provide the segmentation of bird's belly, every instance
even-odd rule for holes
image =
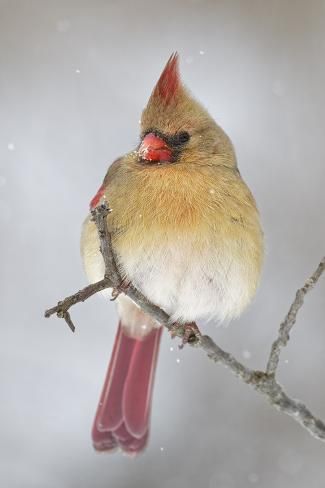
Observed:
[[[187,235],[159,238],[153,233],[149,233],[153,239],[144,241],[137,233],[133,244],[123,245],[129,240],[125,234],[114,246],[127,277],[138,288],[155,304],[164,309],[171,317],[172,321],[190,322],[200,319],[222,321],[237,317],[250,302],[255,293],[259,278],[260,266],[257,265],[252,243],[247,238],[232,240],[211,235],[202,240],[197,233],[191,236]],[[99,241],[94,223],[87,219],[83,228],[81,248],[86,272],[91,283],[102,279],[104,274],[104,264],[99,249]]]
[[[253,271],[253,265],[245,259],[238,259],[238,251],[233,252],[231,243],[227,243],[216,245],[198,243],[185,238],[174,243],[142,247],[138,249],[133,249],[129,252],[121,252],[120,258],[127,276],[131,279],[132,283],[142,291],[154,304],[158,305],[171,315],[172,321],[190,322],[200,319],[222,321],[237,317],[248,304],[255,292],[259,275]]]

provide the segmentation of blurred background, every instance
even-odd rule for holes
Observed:
[[[110,162],[137,144],[140,113],[170,53],[179,50],[183,80],[232,138],[236,148],[240,170],[256,197],[263,220],[267,251],[262,282],[256,300],[242,318],[226,327],[207,326],[205,330],[223,347],[253,368],[263,368],[278,326],[299,287],[317,265],[325,251],[324,206],[325,148],[324,144],[325,82],[325,4],[323,0],[188,0],[166,1],[58,0],[0,0],[0,122],[1,324],[0,483],[4,488],[122,488],[127,486],[155,488],[242,488],[255,487],[318,488],[325,484],[325,444],[314,439],[289,417],[279,413],[225,369],[210,362],[202,352],[188,347],[181,351],[165,332],[157,372],[152,415],[151,438],[146,453],[134,460],[120,454],[98,455],[93,451],[90,438],[91,426],[112,346],[116,324],[115,306],[98,295],[71,311],[78,330],[73,335],[62,320],[42,318],[45,309],[86,284],[79,253],[80,228],[90,200],[98,188]],[[314,412],[325,419],[325,320],[323,279],[308,298],[281,359],[279,379],[291,395],[305,401]]]

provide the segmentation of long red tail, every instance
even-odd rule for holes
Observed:
[[[113,350],[92,431],[93,444],[95,449],[101,451],[108,451],[119,447],[124,451],[131,454],[135,454],[143,450],[146,445],[148,437],[152,392],[162,327],[152,329],[146,336],[139,338],[130,337],[120,321]]]

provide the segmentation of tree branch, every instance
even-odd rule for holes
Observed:
[[[319,419],[300,401],[290,398],[276,379],[276,375],[281,351],[287,344],[291,330],[296,321],[297,315],[303,304],[305,295],[315,286],[325,269],[325,256],[321,261],[316,270],[306,282],[303,287],[299,289],[286,317],[280,325],[277,339],[273,342],[267,364],[266,371],[253,370],[245,366],[229,353],[223,350],[207,335],[197,337],[194,345],[202,349],[210,359],[228,368],[231,372],[266,398],[278,410],[290,416],[316,438],[325,442],[325,423]],[[152,303],[138,290],[130,282],[126,285],[122,277],[123,273],[112,248],[111,236],[107,229],[107,217],[111,210],[106,203],[96,207],[92,212],[92,217],[97,226],[100,242],[100,248],[105,265],[105,274],[103,279],[86,287],[61,301],[54,307],[45,311],[45,318],[55,314],[66,321],[72,331],[76,330],[69,314],[69,309],[77,303],[82,302],[98,292],[111,287],[116,294],[124,293],[154,319],[180,337],[184,337],[186,332],[184,326],[175,327],[171,322],[169,315],[159,307]]]
[[[93,295],[103,290],[112,286],[110,281],[105,278],[103,280],[87,286],[73,295],[66,297],[63,301],[59,301],[57,305],[54,307],[45,311],[45,317],[48,318],[52,315],[56,313],[59,318],[64,318],[73,333],[75,331],[75,327],[71,319],[70,315],[68,311],[70,307],[78,303],[85,301]]]
[[[275,375],[277,369],[282,348],[286,346],[289,339],[291,330],[296,321],[297,315],[304,302],[304,297],[315,285],[321,276],[325,269],[325,257],[324,257],[313,274],[307,280],[303,287],[298,290],[294,300],[284,320],[280,325],[277,339],[273,342],[267,365],[266,373]]]

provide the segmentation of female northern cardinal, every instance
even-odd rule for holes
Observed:
[[[112,242],[123,277],[140,290],[153,303],[159,306],[169,314],[172,322],[186,324],[202,319],[222,320],[237,317],[249,303],[254,295],[259,279],[263,255],[263,238],[254,198],[239,173],[232,142],[207,112],[187,91],[180,80],[177,53],[171,56],[158,81],[142,115],[140,143],[138,147],[113,163],[110,167],[98,192],[91,202],[91,209],[106,197],[112,210],[107,220]],[[122,293],[117,299],[119,324],[112,355],[94,423],[92,434],[95,449],[102,451],[119,447],[129,453],[139,453],[147,443],[152,390],[162,328]],[[84,224],[81,245],[85,268],[90,281],[94,282],[103,278],[104,266],[95,225],[88,216]]]

